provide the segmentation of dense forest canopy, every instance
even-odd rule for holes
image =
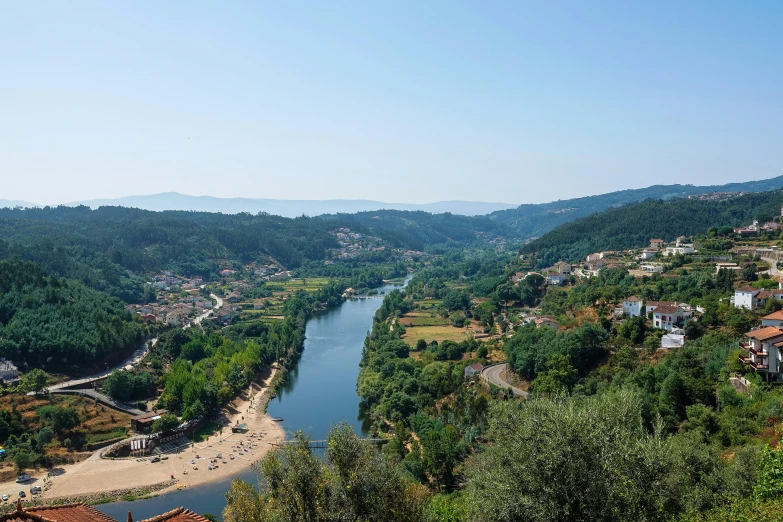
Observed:
[[[187,276],[201,276],[208,280],[217,278],[218,260],[228,260],[242,263],[271,258],[290,269],[325,260],[328,250],[340,247],[332,231],[346,226],[354,231],[378,237],[396,248],[424,250],[440,244],[480,242],[488,238],[510,233],[508,228],[485,219],[446,214],[434,215],[423,212],[386,211],[314,218],[302,217],[293,219],[263,214],[257,215],[175,211],[156,212],[120,207],[103,207],[96,209],[60,206],[28,209],[0,209],[0,260],[15,256],[35,262],[54,274],[80,280],[87,285],[129,302],[142,302],[148,300],[141,275],[165,269]],[[387,262],[391,254],[387,251],[372,252],[378,262]]]
[[[496,211],[488,216],[492,220],[510,226],[520,237],[527,238],[540,236],[562,225],[604,210],[650,199],[661,200],[669,200],[702,194],[710,194],[716,192],[740,193],[769,191],[783,188],[783,176],[770,179],[714,186],[670,185],[657,185],[639,189],[617,191],[604,194],[540,204],[524,204],[514,209]]]
[[[88,287],[78,281],[52,276],[34,263],[18,261],[0,261],[0,357],[7,358],[27,368],[36,367],[54,371],[81,369],[116,354],[137,348],[143,342],[144,328],[133,320],[119,300]]]
[[[503,224],[494,222],[484,217],[469,217],[447,213],[433,214],[421,211],[408,211],[381,210],[370,212],[361,212],[353,214],[323,215],[317,219],[327,222],[343,222],[352,227],[361,226],[385,238],[395,246],[424,250],[427,246],[452,242],[471,242],[476,240],[478,234],[492,236],[515,237],[515,232]]]
[[[651,200],[612,209],[561,226],[524,246],[522,253],[538,253],[542,265],[551,264],[559,260],[577,261],[584,259],[587,254],[598,251],[617,250],[646,246],[651,238],[660,238],[669,242],[682,235],[690,236],[704,233],[709,227],[737,226],[750,224],[754,218],[762,215],[773,216],[779,215],[783,198],[782,191],[746,195],[719,202],[685,199],[670,201]]]

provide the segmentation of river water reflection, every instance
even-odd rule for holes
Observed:
[[[337,308],[315,316],[307,322],[305,346],[301,359],[289,375],[289,379],[268,406],[267,412],[274,417],[281,417],[288,436],[298,430],[305,430],[316,440],[325,438],[331,426],[342,421],[350,422],[357,434],[366,435],[369,427],[359,415],[359,399],[356,393],[356,383],[364,340],[372,325],[372,319],[383,300],[379,298],[347,300]],[[96,506],[100,510],[118,520],[125,520],[130,510],[135,520],[150,518],[180,506],[185,507],[200,514],[211,513],[219,517],[225,505],[225,494],[234,478],[240,477],[253,484],[257,484],[257,474],[249,469],[235,477],[225,480],[145,500],[130,502],[118,502]],[[386,285],[378,291],[383,295],[402,285]]]

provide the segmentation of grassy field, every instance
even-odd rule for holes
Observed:
[[[399,319],[400,324],[406,327],[433,326],[449,326],[449,319],[430,314],[414,313],[409,313]]]
[[[190,439],[196,442],[202,442],[206,440],[217,432],[224,428],[220,423],[212,422],[207,422],[195,431],[194,435]]]
[[[402,340],[410,346],[414,347],[419,339],[423,339],[429,343],[434,340],[439,342],[449,340],[449,341],[460,342],[469,338],[469,331],[464,328],[458,328],[448,325],[442,325],[440,326],[418,326],[406,327],[406,333],[402,336]]]
[[[304,290],[308,292],[314,292],[324,287],[330,282],[330,278],[304,278],[300,279],[293,279],[279,283],[281,285],[285,288],[286,293],[293,293],[300,290]]]
[[[242,311],[242,322],[260,321],[273,321],[281,319],[283,315],[283,307],[286,300],[297,292],[303,290],[309,293],[313,293],[319,290],[328,284],[331,280],[328,278],[301,278],[284,281],[274,282],[267,284],[269,289],[273,290],[273,296],[259,299],[264,303],[265,308],[258,310],[253,308],[254,300],[247,298],[239,304]]]

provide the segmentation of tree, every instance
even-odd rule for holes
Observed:
[[[578,372],[570,363],[570,357],[567,355],[554,354],[547,364],[548,368],[545,372],[541,373],[532,381],[531,386],[534,391],[538,393],[551,396],[564,391],[570,391],[576,382],[578,377]]]
[[[440,489],[448,489],[454,485],[454,469],[459,461],[462,451],[459,434],[453,425],[448,424],[441,430],[431,429],[421,437],[421,441],[423,449],[423,457],[425,468],[432,476]]]
[[[107,378],[106,378],[102,386],[102,391],[118,401],[127,401],[131,398],[133,390],[131,374],[123,370],[112,372]]]
[[[47,444],[53,440],[54,436],[54,431],[49,426],[43,426],[39,431],[37,435],[36,440],[39,450],[39,451],[43,451],[43,449]]]
[[[73,429],[79,425],[80,421],[77,411],[71,408],[61,408],[57,407],[53,413],[52,418],[52,428],[54,432],[61,435]]]
[[[167,413],[153,423],[152,428],[151,427],[153,433],[166,432],[171,431],[175,429],[180,425],[180,421],[175,414]]]
[[[34,392],[36,395],[47,386],[48,378],[45,372],[37,368],[35,368],[23,376],[22,383],[23,389]]]
[[[263,494],[243,481],[235,481],[227,496],[227,505],[223,515],[226,522],[330,521],[341,522],[396,522],[424,520],[426,513],[426,498],[420,486],[412,484],[402,477],[399,467],[370,444],[357,438],[349,425],[342,424],[330,430],[325,462],[313,455],[310,448],[310,439],[302,432],[295,432],[293,442],[269,454],[261,463],[261,477],[266,486]]]
[[[471,520],[477,522],[502,520],[527,522],[644,520],[648,522],[670,521],[681,511],[688,496],[703,487],[714,487],[714,477],[707,472],[721,465],[720,456],[661,435],[659,431],[651,435],[644,428],[642,417],[643,403],[638,393],[629,389],[586,398],[531,398],[523,402],[505,401],[492,405],[488,435],[490,443],[466,464],[466,490]]]
[[[22,474],[27,469],[33,466],[38,456],[25,449],[21,449],[16,451],[13,457],[14,466],[17,474]]]

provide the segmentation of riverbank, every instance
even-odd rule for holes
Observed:
[[[99,451],[80,463],[59,467],[51,477],[47,478],[47,471],[30,472],[32,480],[24,485],[8,482],[0,484],[0,493],[9,494],[14,501],[17,491],[28,490],[33,485],[46,486],[39,500],[42,504],[60,503],[78,498],[94,502],[105,502],[139,495],[144,489],[151,490],[141,495],[161,494],[223,480],[236,476],[264,457],[273,446],[286,437],[282,427],[265,413],[271,386],[280,370],[276,363],[260,383],[255,383],[221,411],[219,422],[226,428],[202,442],[198,442],[154,464],[148,460],[123,459],[113,460],[100,459]],[[247,434],[231,433],[230,425],[247,424]],[[217,460],[217,468],[208,470],[209,462],[220,453],[223,458]]]

